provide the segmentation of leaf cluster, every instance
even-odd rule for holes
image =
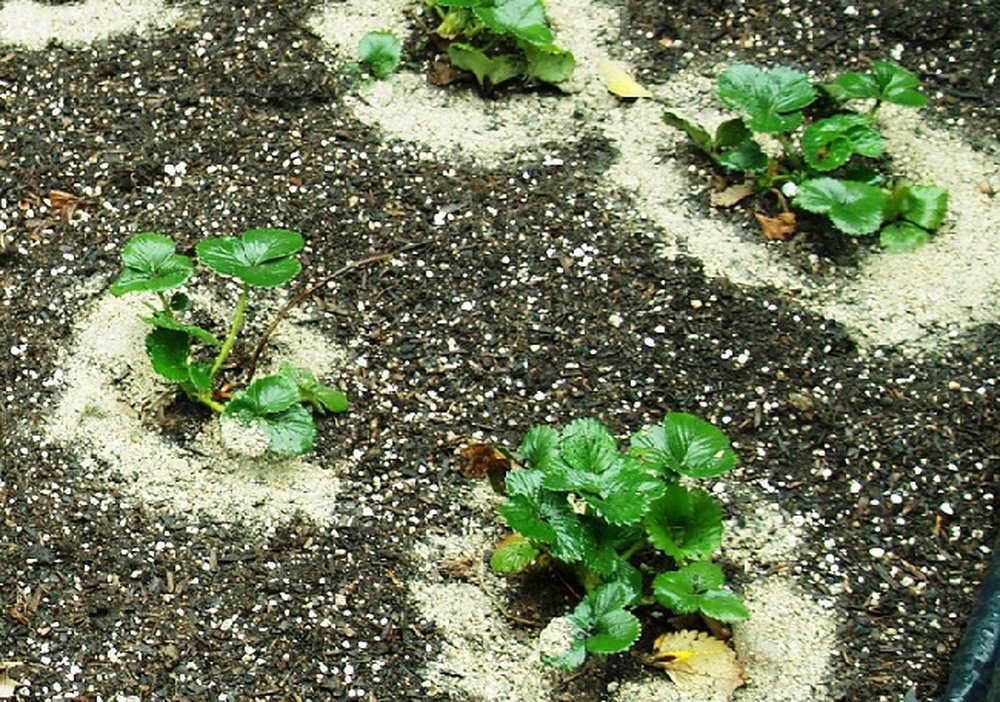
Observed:
[[[166,292],[183,286],[195,272],[195,263],[190,257],[176,253],[176,245],[169,237],[149,232],[137,234],[128,240],[121,251],[122,270],[109,289],[115,297],[134,292],[155,292],[160,306],[150,305],[151,315],[141,318],[153,328],[145,338],[145,351],[155,372],[181,388],[188,397],[220,413],[223,421],[236,421],[265,437],[272,452],[285,456],[301,454],[313,447],[315,431],[311,410],[341,412],[347,410],[347,398],[338,390],[321,384],[310,371],[283,364],[278,374],[261,378],[236,391],[227,402],[217,386],[217,376],[234,345],[252,288],[273,288],[285,284],[300,272],[300,264],[294,256],[305,244],[299,233],[281,229],[250,229],[238,237],[217,237],[204,240],[195,245],[198,262],[208,269],[241,282],[241,290],[226,336],[221,341],[209,330],[184,320],[190,310],[190,298],[179,290],[167,297]],[[214,349],[214,357],[205,359],[203,351]]]
[[[748,616],[740,600],[725,588],[721,570],[709,561],[722,542],[722,511],[718,501],[706,491],[684,485],[680,479],[705,479],[722,475],[737,463],[727,435],[708,422],[686,413],[668,413],[660,425],[646,427],[632,435],[628,449],[622,452],[608,430],[595,419],[577,419],[560,430],[549,426],[536,426],[527,433],[519,447],[520,467],[505,476],[505,501],[497,510],[514,532],[498,545],[489,560],[493,570],[514,575],[541,561],[553,560],[573,572],[587,594],[568,617],[574,636],[563,652],[549,656],[549,662],[562,667],[576,667],[588,653],[611,653],[628,649],[640,634],[639,620],[628,610],[638,605],[656,602],[676,612],[700,612],[723,621],[736,621]]]
[[[864,236],[878,232],[881,246],[888,251],[910,251],[925,243],[942,222],[947,208],[947,191],[936,186],[890,183],[876,170],[877,160],[884,152],[884,142],[875,122],[879,106],[886,102],[916,108],[927,104],[915,76],[895,64],[874,61],[870,73],[847,72],[828,83],[814,84],[804,73],[783,66],[765,70],[744,63],[729,66],[717,76],[717,98],[738,116],[720,124],[714,134],[668,110],[664,115],[666,123],[685,132],[694,144],[722,169],[746,178],[759,193],[778,188],[792,197],[792,205],[803,210],[827,216],[834,227],[848,236]],[[768,135],[781,145],[780,155],[766,154],[758,135]],[[853,111],[846,103],[868,100],[870,107],[866,112]],[[805,108],[812,106],[821,116],[806,124]]]
[[[359,60],[367,66],[376,78],[383,79],[389,76],[398,66],[400,62],[402,49],[401,42],[395,34],[389,31],[370,31],[360,40],[357,53]]]
[[[434,31],[436,36],[448,42],[448,59],[454,68],[472,73],[483,91],[489,93],[497,86],[517,78],[529,85],[540,83],[557,84],[569,79],[575,66],[575,60],[571,52],[556,46],[542,0],[425,0],[425,5],[435,12],[439,21]]]

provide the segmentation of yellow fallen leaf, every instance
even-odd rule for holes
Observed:
[[[705,632],[685,630],[666,633],[656,639],[652,656],[646,660],[651,665],[664,669],[678,688],[698,699],[730,699],[734,691],[744,684],[743,669],[734,652],[727,644]]]
[[[600,62],[598,68],[602,80],[609,91],[616,96],[626,98],[635,98],[652,97],[651,93],[634,79],[628,72],[610,60],[605,59]]]

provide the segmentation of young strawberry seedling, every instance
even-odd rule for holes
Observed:
[[[483,91],[489,93],[497,86],[516,78],[529,85],[539,83],[556,84],[567,80],[576,66],[572,53],[555,45],[542,0],[425,0],[425,5],[436,14],[438,23],[433,32],[437,38],[448,42],[448,60],[454,68],[472,73]]]
[[[734,623],[749,616],[739,597],[725,587],[722,570],[709,561],[722,542],[722,510],[717,500],[704,490],[684,485],[680,479],[704,479],[720,476],[734,466],[737,459],[724,432],[689,413],[669,413],[661,425],[646,427],[632,435],[630,448],[622,453],[606,427],[592,419],[575,420],[560,430],[542,425],[529,430],[519,449],[520,466],[504,475],[502,490],[507,498],[498,511],[513,531],[494,551],[489,562],[494,571],[512,575],[537,566],[556,566],[575,576],[585,594],[574,610],[547,627],[548,662],[556,667],[573,668],[582,664],[588,653],[607,654],[627,650],[640,636],[640,621],[630,610],[640,605],[658,604],[676,613],[700,613],[717,620]]]
[[[300,272],[300,264],[294,255],[305,246],[300,233],[282,229],[250,229],[238,237],[218,237],[200,241],[195,248],[198,261],[213,272],[239,280],[240,292],[225,337],[220,341],[211,331],[181,319],[191,306],[188,296],[179,291],[167,296],[166,292],[183,286],[195,272],[193,260],[176,252],[173,240],[157,233],[136,234],[124,245],[121,255],[124,268],[109,289],[115,297],[134,292],[154,292],[160,306],[148,304],[152,314],[141,318],[154,328],[145,337],[145,351],[156,374],[177,385],[189,398],[219,413],[222,422],[235,422],[266,440],[269,450],[281,456],[302,454],[312,447],[316,433],[311,411],[344,412],[349,404],[341,391],[321,384],[310,371],[283,364],[278,373],[258,379],[228,397],[219,392],[218,378],[240,332],[252,289],[280,287]],[[202,353],[214,348],[214,356]]]
[[[879,107],[886,102],[917,108],[926,103],[916,78],[905,69],[887,62],[875,62],[870,73],[847,72],[829,83],[814,85],[805,74],[783,66],[765,70],[746,64],[729,65],[717,78],[717,95],[721,102],[740,116],[721,123],[714,134],[668,110],[664,115],[665,122],[685,132],[694,144],[720,168],[744,180],[743,194],[774,192],[785,212],[783,220],[757,216],[768,238],[785,238],[795,232],[794,214],[787,210],[785,195],[799,209],[826,216],[837,230],[852,237],[879,233],[880,246],[889,251],[911,251],[925,243],[942,222],[947,209],[947,191],[939,187],[888,181],[871,162],[884,154],[884,145],[875,120]],[[814,104],[823,93],[833,109],[805,126],[804,109]],[[871,107],[864,113],[848,110],[844,104],[857,100],[870,100]],[[766,135],[778,143],[777,153],[767,153],[758,135]]]

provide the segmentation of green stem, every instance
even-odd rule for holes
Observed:
[[[774,135],[780,144],[787,159],[792,163],[793,167],[796,171],[801,171],[804,169],[803,164],[796,152],[793,144],[788,136],[783,134],[778,133]]]
[[[195,399],[208,407],[217,413],[222,413],[225,408],[224,405],[212,399],[210,392],[203,395],[198,395]]]
[[[176,321],[172,310],[170,304],[165,295],[163,291],[156,291],[163,308],[163,310],[172,321]]]
[[[244,282],[242,288],[228,333],[218,354],[214,361],[209,375],[210,379],[214,379],[219,370],[228,356],[235,342],[236,337],[242,322],[249,295],[249,285]]]
[[[638,539],[623,552],[619,556],[622,561],[629,561],[633,555],[646,545],[646,539],[643,538]]]

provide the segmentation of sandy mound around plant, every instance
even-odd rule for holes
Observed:
[[[29,49],[42,49],[52,40],[67,45],[80,45],[121,33],[142,32],[148,29],[163,28],[173,25],[184,15],[184,10],[158,0],[91,0],[59,6],[46,5],[28,0],[9,0],[0,7],[0,43],[19,45]]]
[[[255,457],[224,448],[217,418],[209,419],[193,446],[181,447],[159,430],[156,421],[165,404],[177,395],[174,387],[158,379],[145,356],[144,339],[150,327],[138,318],[147,311],[139,294],[116,298],[103,293],[80,318],[71,347],[57,365],[59,369],[48,384],[62,388],[61,399],[47,430],[49,439],[79,455],[84,469],[117,483],[123,491],[151,508],[176,513],[202,513],[219,522],[241,522],[258,529],[301,513],[321,523],[329,520],[338,493],[340,466],[319,465],[303,458],[282,459],[266,454]],[[311,369],[321,378],[335,378],[345,355],[319,335],[303,327],[285,323],[273,337],[274,357]],[[210,300],[194,297],[196,307],[214,306]]]
[[[551,158],[552,147],[577,141],[595,132],[604,135],[620,153],[602,180],[611,193],[629,193],[636,209],[631,214],[662,231],[666,254],[696,256],[710,276],[721,276],[742,284],[773,287],[793,293],[805,306],[846,326],[862,346],[892,345],[909,352],[934,347],[949,334],[1000,319],[995,261],[1000,255],[1000,208],[996,207],[996,187],[1000,182],[999,164],[948,132],[933,127],[917,113],[901,109],[883,109],[882,120],[891,152],[903,175],[917,182],[935,183],[949,189],[951,204],[948,222],[930,244],[909,255],[867,255],[855,276],[826,286],[793,267],[762,242],[700,206],[687,176],[688,162],[672,156],[685,139],[661,120],[663,104],[705,124],[721,121],[712,78],[722,66],[680,71],[663,85],[647,85],[657,100],[624,104],[607,93],[598,76],[597,63],[611,52],[621,55],[626,49],[607,45],[619,35],[619,12],[595,0],[549,0],[546,4],[559,43],[574,51],[578,65],[568,95],[513,94],[486,101],[469,89],[442,89],[429,85],[421,74],[399,73],[361,90],[358,99],[347,98],[357,117],[395,138],[418,143],[440,157],[492,166],[519,160],[557,165]],[[346,59],[353,60],[359,24],[370,18],[369,1],[347,0],[318,14],[313,26]],[[405,0],[380,5],[379,20],[367,28],[405,27]]]
[[[498,499],[485,485],[478,485],[469,501],[477,513],[458,534],[434,535],[417,546],[412,559],[421,566],[421,577],[410,583],[410,594],[426,620],[433,622],[444,641],[441,654],[425,671],[428,694],[444,691],[480,701],[501,699],[511,702],[543,702],[551,698],[561,680],[572,673],[560,674],[540,662],[538,633],[514,624],[504,613],[509,591],[507,581],[491,572],[484,561],[504,532],[494,521]],[[733,695],[735,702],[823,702],[831,698],[827,689],[830,658],[835,654],[835,613],[808,598],[789,577],[767,576],[752,580],[740,593],[751,612],[751,619],[734,627],[733,645],[746,672],[747,684]],[[738,486],[728,495],[732,504],[755,506],[725,524],[723,558],[746,574],[766,572],[792,560],[801,538],[799,524],[763,497]],[[680,691],[663,673],[652,669],[642,680],[609,685],[609,699],[619,702],[716,702],[715,698],[697,697]],[[461,580],[443,575],[453,564],[461,564]]]

